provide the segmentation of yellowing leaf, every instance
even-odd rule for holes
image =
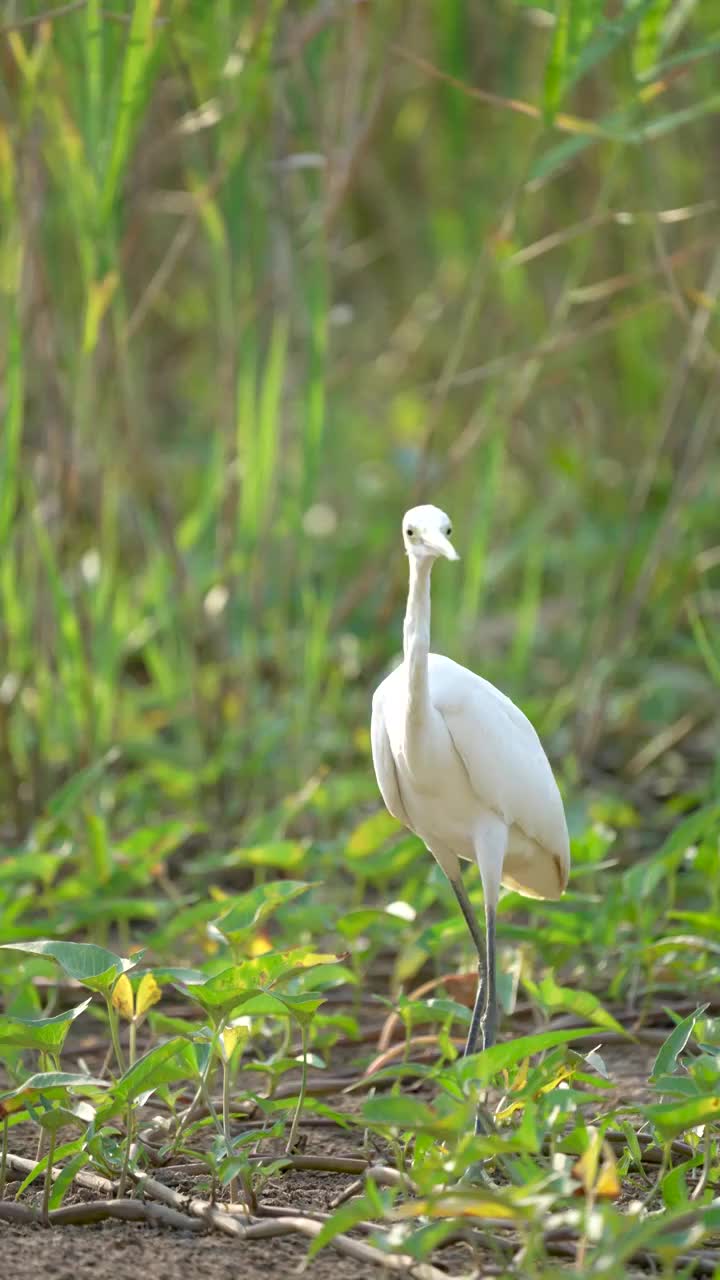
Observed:
[[[620,1193],[621,1189],[614,1152],[610,1144],[595,1127],[589,1127],[590,1139],[589,1146],[573,1167],[573,1174],[581,1183],[586,1195],[614,1200]]]
[[[537,1088],[537,1095],[547,1093],[555,1088],[566,1079],[571,1078],[574,1072],[574,1066],[566,1064],[558,1069],[551,1079]],[[512,1087],[512,1093],[521,1090],[527,1081],[530,1059],[526,1057],[520,1065],[517,1077]],[[511,1102],[496,1115],[499,1120],[507,1119],[516,1111],[522,1107],[523,1103],[521,1098]]]
[[[556,1088],[561,1082],[572,1077],[574,1072],[574,1067],[571,1065],[564,1065],[557,1071],[550,1081],[544,1083],[539,1089],[539,1093],[546,1093]]]
[[[83,338],[83,351],[86,355],[94,350],[98,339],[101,322],[111,301],[120,277],[116,271],[110,271],[101,281],[95,281],[90,285],[86,307]]]
[[[136,1018],[139,1020],[154,1005],[160,1001],[162,994],[161,988],[152,974],[145,974],[141,980],[138,989],[136,997]]]
[[[595,1194],[599,1197],[606,1199],[615,1199],[621,1194],[621,1185],[617,1170],[617,1164],[614,1152],[609,1143],[605,1142],[603,1146],[603,1162],[595,1186]]]
[[[32,59],[28,55],[22,38],[18,32],[10,30],[7,34],[7,41],[17,64],[23,75],[26,79],[31,80],[32,76]]]
[[[686,294],[697,307],[711,312],[717,310],[717,304],[715,299],[703,291],[688,287],[686,290]]]
[[[246,1041],[249,1035],[249,1020],[243,1020],[243,1022],[233,1026],[226,1027],[222,1032],[223,1054],[225,1061],[229,1061],[238,1044]]]
[[[190,174],[190,184],[194,193],[202,222],[211,241],[216,248],[222,249],[226,240],[226,231],[222,216],[217,202],[213,200],[206,186],[201,184]]]
[[[592,1188],[596,1176],[601,1145],[601,1137],[597,1128],[588,1125],[588,1132],[590,1136],[589,1144],[586,1150],[574,1165],[572,1170],[573,1176],[581,1182],[585,1191],[589,1192]]]
[[[397,821],[390,816],[385,810],[381,810],[361,822],[353,832],[349,840],[347,848],[348,854],[353,858],[362,858],[377,852],[387,839],[392,835],[397,835],[399,830]]]
[[[512,1087],[512,1092],[518,1092],[526,1086],[529,1072],[530,1058],[526,1057],[521,1062],[518,1067],[516,1075]]]
[[[129,979],[124,972],[119,977],[113,988],[112,995],[112,1002],[113,1006],[126,1020],[131,1021],[133,1017],[134,1007],[134,1000],[132,986]]]
[[[514,1219],[519,1215],[516,1209],[502,1200],[486,1197],[480,1191],[471,1197],[450,1194],[436,1199],[423,1199],[412,1201],[396,1206],[389,1215],[395,1220],[420,1217],[443,1218],[457,1217]]]
[[[252,958],[256,958],[271,951],[272,951],[272,944],[267,935],[263,933],[259,933],[252,938],[249,945],[249,953]]]
[[[0,124],[0,196],[4,202],[9,203],[14,193],[15,168],[13,151],[8,131]]]
[[[346,957],[332,954],[309,952],[296,958],[292,955],[293,964],[303,967],[312,967],[322,965],[339,963]]]

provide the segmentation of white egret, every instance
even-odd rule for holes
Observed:
[[[388,811],[422,839],[450,881],[478,953],[479,980],[465,1054],[493,1045],[496,1031],[495,921],[501,883],[533,898],[558,898],[567,884],[570,862],[568,833],[562,800],[546,755],[532,724],[508,697],[483,678],[446,657],[430,653],[430,577],[435,558],[460,559],[450,540],[452,526],[446,514],[431,504],[410,509],[403,520],[403,540],[409,560],[409,592],[404,624],[404,656],[402,664],[382,682],[373,695],[371,730],[373,762],[380,791]],[[460,859],[477,861],[484,892],[486,925],[484,938],[462,880]]]

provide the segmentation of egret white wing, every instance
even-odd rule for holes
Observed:
[[[509,827],[510,838],[503,880],[518,888],[545,896],[556,896],[565,886],[569,869],[569,843],[563,804],[547,757],[533,725],[515,704],[486,680],[445,657],[430,654],[429,659],[430,691],[432,703],[441,714],[465,768],[472,790],[482,804],[499,813]]]
[[[371,729],[371,745],[374,768],[379,789],[386,807],[392,816],[408,828],[412,829],[402,798],[395,764],[385,724],[383,705],[383,684],[375,692],[372,702]]]

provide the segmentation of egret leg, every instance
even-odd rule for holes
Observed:
[[[496,911],[499,898],[501,877],[508,839],[507,825],[493,815],[488,815],[476,837],[476,858],[483,885],[485,908],[485,981],[483,985],[483,1002],[480,1018],[480,1032],[484,1049],[495,1044],[497,1025],[496,962]]]
[[[476,837],[476,858],[483,885],[485,908],[485,979],[482,985],[482,1003],[479,1019],[479,1033],[483,1049],[489,1048],[495,1043],[497,1026],[496,961],[496,915],[503,866],[508,840],[508,830],[505,824],[494,816],[488,815]],[[476,1121],[476,1134],[488,1133],[485,1112],[481,1106]]]
[[[497,1025],[496,962],[496,907],[490,902],[486,901],[486,946],[487,950],[486,965],[486,977],[483,986],[483,1006],[480,1021],[480,1031],[482,1039],[483,1048],[488,1048],[495,1044]]]
[[[469,1030],[463,1054],[467,1056],[485,1047],[482,1020],[486,1011],[487,973],[488,975],[486,941],[483,937],[475,912],[470,902],[458,863],[457,874],[449,877],[451,885],[476,948],[478,957],[478,983]],[[494,1127],[489,1116],[481,1105],[476,1115],[475,1130],[476,1134],[488,1134],[494,1132]],[[481,1162],[468,1169],[469,1182],[478,1181],[489,1185],[489,1179]]]
[[[469,1030],[463,1056],[467,1056],[486,1046],[481,1042],[481,1022],[485,1005],[487,962],[486,946],[476,916],[465,887],[459,867],[457,878],[451,878],[450,882],[476,948],[478,959],[478,986]]]

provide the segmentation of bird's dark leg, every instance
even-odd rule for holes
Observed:
[[[451,878],[450,882],[476,948],[478,957],[478,987],[463,1057],[476,1052],[479,1048],[485,1048],[485,1043],[482,1034],[483,1016],[486,1010],[487,974],[487,955],[486,944],[463,882],[461,873],[458,868],[458,878]]]
[[[458,865],[457,876],[448,877],[476,948],[478,957],[478,986],[469,1030],[463,1054],[467,1056],[485,1048],[484,1020],[487,1016],[488,980],[488,952],[486,943],[463,882],[462,875]],[[476,1134],[488,1134],[494,1132],[494,1125],[482,1106],[477,1111],[475,1130]],[[483,1182],[488,1181],[481,1164],[473,1167],[475,1175]],[[494,938],[494,909],[493,911],[493,940]]]
[[[480,1022],[483,1048],[489,1048],[495,1043],[497,1026],[496,962],[496,912],[494,904],[486,902],[486,955],[485,978],[483,985],[484,1003]]]

